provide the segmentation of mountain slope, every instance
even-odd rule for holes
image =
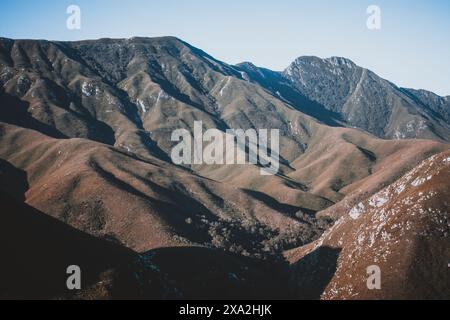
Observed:
[[[450,274],[448,266],[450,254],[450,224],[449,207],[450,152],[444,152],[425,161],[399,180],[368,199],[357,204],[317,241],[304,247],[287,252],[286,255],[292,264],[292,284],[300,295],[307,293],[318,293],[324,299],[450,299]],[[369,290],[366,284],[369,276],[365,270],[374,264],[381,269],[381,290]],[[317,283],[322,283],[322,287],[314,286],[314,278],[325,273],[326,284],[320,278]]]
[[[303,112],[311,115],[323,122],[332,125],[360,128],[381,138],[394,139],[408,139],[415,138],[432,139],[440,141],[450,141],[450,123],[448,103],[448,99],[424,92],[399,88],[394,84],[381,78],[371,71],[358,66],[348,59],[337,57],[323,59],[311,56],[298,57],[284,72],[275,72],[253,66],[247,63],[239,65],[241,69],[249,74],[251,79],[298,108]]]
[[[161,249],[139,254],[127,249],[112,241],[101,240],[74,229],[15,199],[0,190],[0,200],[4,209],[0,217],[0,244],[2,263],[0,267],[0,299],[7,299],[190,299],[234,298],[275,299],[287,295],[286,277],[282,275],[283,267],[272,264],[268,265],[260,261],[215,250],[197,247],[185,247]],[[81,268],[81,290],[69,291],[65,283],[69,276],[66,272],[67,268],[75,264]],[[279,270],[280,275],[273,275],[273,270]],[[179,261],[183,261],[183,268],[179,268]]]
[[[354,130],[345,131],[321,124],[314,117],[325,123],[336,125],[338,120],[323,107],[313,105],[284,79],[280,96],[266,89],[267,83],[278,83],[282,75],[266,70],[243,71],[243,66],[230,66],[174,37],[159,38],[103,39],[95,41],[65,42],[31,41],[2,39],[0,43],[1,81],[2,85],[0,119],[5,122],[36,130],[56,138],[84,138],[108,144],[143,157],[154,157],[170,162],[169,156],[174,143],[170,141],[171,131],[184,128],[192,132],[194,121],[201,120],[205,128],[280,129],[280,143],[281,164],[279,176],[262,179],[257,166],[194,166],[190,168],[202,176],[239,187],[264,193],[278,202],[319,212],[345,197],[344,189],[377,170],[380,160],[388,157],[382,142],[376,142],[370,136]],[[332,158],[336,159],[335,168],[344,168],[349,160],[359,167],[357,174],[350,176],[341,170],[328,169]],[[417,151],[420,161],[438,146],[430,143]],[[310,166],[311,158],[327,153],[332,150],[330,156]],[[283,97],[288,90],[297,99],[293,105]],[[331,154],[340,152],[336,145],[344,145],[349,156]],[[270,81],[258,84],[252,80],[259,71],[261,78]],[[402,174],[404,165],[400,163],[397,174]],[[366,157],[372,152],[374,156],[371,160]],[[413,149],[414,143],[404,142]],[[332,176],[326,176],[327,168]]]
[[[231,298],[242,288],[234,282],[245,283],[247,296],[270,293],[271,287],[284,292],[283,252],[295,248],[292,259],[301,256],[306,244],[318,239],[334,220],[346,215],[355,206],[396,181],[424,160],[448,149],[445,116],[447,100],[427,93],[398,88],[344,59],[300,58],[290,72],[281,73],[259,68],[249,63],[231,66],[176,38],[158,38],[104,39],[90,41],[62,42],[0,39],[0,189],[19,201],[84,233],[134,251],[132,256],[151,263],[149,268],[154,271],[156,260],[162,273],[151,274],[176,289],[172,294],[203,298],[214,296],[216,283],[223,284]],[[260,165],[195,165],[175,166],[170,159],[172,147],[171,135],[174,130],[184,128],[193,134],[195,121],[202,121],[204,130],[214,128],[223,133],[227,129],[278,129],[280,133],[280,170],[275,176],[261,176]],[[257,285],[274,267],[280,274],[281,288],[272,282],[263,288]],[[411,135],[399,134],[400,140],[385,140],[375,137],[387,137],[403,124]],[[331,261],[339,255],[339,248],[325,248],[325,257]],[[177,256],[186,257],[185,270],[178,270]],[[410,126],[402,121],[421,121],[426,118],[426,126]],[[331,275],[325,266],[320,284],[324,286]],[[203,270],[196,260],[210,262]],[[323,293],[324,287],[312,293],[313,298]],[[361,103],[348,97],[362,95]],[[402,139],[407,137],[432,139]]]
[[[403,89],[403,90],[419,103],[423,105],[423,107],[427,109],[431,112],[439,117],[442,117],[448,124],[450,121],[450,96],[444,97],[439,96],[431,92],[425,90]]]
[[[334,57],[327,59],[321,59],[313,57],[300,57],[283,72],[287,78],[291,80],[292,84],[309,98],[321,104],[327,109],[338,113],[347,125],[361,128],[379,137],[393,139],[416,138],[436,139],[443,141],[449,141],[450,123],[447,116],[448,110],[443,112],[433,112],[419,104],[402,90],[393,84],[379,77],[369,70],[360,67],[347,59]]]
[[[257,197],[254,193],[201,177],[157,159],[143,158],[83,139],[58,140],[46,137],[34,131],[3,124],[0,127],[1,136],[0,157],[7,161],[6,177],[15,176],[13,168],[25,173],[24,182],[15,189],[9,188],[8,178],[1,179],[0,188],[10,192],[17,190],[16,198],[23,199],[30,205],[80,230],[98,237],[115,239],[125,246],[139,252],[145,252],[155,248],[190,245],[201,245],[225,249],[238,253],[263,258],[275,257],[285,245],[292,246],[303,238],[305,223],[294,215],[301,208],[280,204],[264,195]],[[21,146],[19,151],[13,146]]]

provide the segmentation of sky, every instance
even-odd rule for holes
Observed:
[[[231,64],[250,61],[259,66],[279,71],[285,69],[295,58],[305,55],[313,55],[321,57],[342,56],[350,59],[359,65],[371,70],[402,87],[427,89],[441,95],[450,95],[450,0],[291,0],[129,0],[0,0],[0,36],[17,39],[73,40],[107,38],[127,38],[135,36],[175,36],[207,52],[216,58]],[[78,5],[81,11],[81,30],[69,30],[65,24],[69,16],[66,11],[69,5]],[[369,16],[366,9],[371,5],[377,5],[381,10],[381,30],[369,30],[366,23]]]

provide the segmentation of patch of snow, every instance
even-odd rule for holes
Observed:
[[[415,179],[411,184],[412,186],[417,187],[423,184],[427,181],[425,178],[419,177]]]
[[[376,195],[370,199],[369,204],[370,206],[374,207],[378,207],[378,208],[382,206],[386,203],[387,203],[389,199],[386,193],[382,194]]]
[[[382,233],[382,240],[385,241],[389,241],[393,238],[392,237],[388,232],[384,231]]]
[[[406,126],[407,132],[414,132],[415,130],[415,125],[414,121],[410,121]]]
[[[12,73],[8,70],[7,69],[5,70],[0,74],[0,78],[2,82],[6,82],[10,80],[12,77]]]
[[[370,241],[369,246],[370,248],[374,246],[373,245],[375,244],[375,235],[376,234],[372,233],[370,235]]]
[[[418,131],[419,129],[419,131],[423,131],[428,128],[428,127],[425,121],[424,120],[420,120],[419,125]]]
[[[294,122],[289,121],[288,124],[289,125],[289,129],[292,134],[299,135],[301,134],[301,131],[297,122],[292,123]]]
[[[365,235],[364,234],[360,234],[358,237],[358,245],[361,246],[362,246],[362,243],[363,245],[365,239]]]
[[[156,104],[160,102],[161,98],[162,100],[171,98],[166,94],[164,90],[160,90],[160,92],[158,94],[157,101],[156,99]]]
[[[407,136],[398,129],[394,132],[393,138],[394,136],[394,139],[399,140],[407,138],[405,137]]]
[[[220,96],[224,96],[223,95],[230,82],[230,79],[232,79],[228,77],[227,81],[220,91]]]
[[[278,91],[276,91],[277,96],[281,98],[282,99],[284,99],[280,92]]]
[[[142,113],[146,113],[148,110],[147,106],[145,105],[144,101],[140,100],[142,99],[137,99],[137,103],[140,108],[141,108],[142,112]]]
[[[406,188],[405,184],[401,183],[403,184],[398,185],[395,190],[395,191],[397,194],[401,194]]]
[[[365,209],[365,207],[363,203],[360,203],[352,209],[349,213],[350,217],[354,220],[358,219]]]
[[[240,71],[241,77],[243,80],[248,81],[249,81],[249,77],[246,72]]]
[[[286,70],[286,74],[290,77],[294,76],[293,75],[292,67],[290,67]]]
[[[92,83],[84,82],[83,81],[82,88],[82,93],[87,97],[89,97],[93,95],[97,92],[97,90]]]

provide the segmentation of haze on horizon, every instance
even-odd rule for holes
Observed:
[[[136,0],[125,3],[118,0],[68,0],[57,1],[3,0],[0,4],[0,36],[17,39],[77,40],[104,38],[127,38],[135,36],[153,37],[158,36],[175,36],[230,64],[249,61],[257,65],[275,70],[284,70],[297,56],[312,55],[321,57],[340,56],[345,57],[402,87],[430,90],[442,96],[450,95],[450,42],[448,36],[450,29],[450,2],[445,0],[399,0],[394,2],[385,0],[350,0],[343,2],[328,0],[313,1],[295,0],[280,0],[276,2],[265,2],[249,0],[242,4],[239,0],[221,1],[193,0],[188,2],[179,0],[153,1]],[[70,30],[66,29],[67,7],[74,4],[81,8],[81,30]],[[365,10],[372,4],[381,7],[381,30],[371,31],[366,26],[368,15]]]

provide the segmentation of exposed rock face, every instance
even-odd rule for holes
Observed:
[[[297,59],[283,72],[274,72],[245,63],[238,66],[249,74],[252,79],[287,101],[300,108],[304,112],[313,116],[326,124],[360,128],[381,138],[394,139],[405,139],[418,138],[433,139],[441,141],[450,141],[450,123],[448,103],[448,98],[438,96],[430,92],[400,88],[388,81],[381,78],[371,71],[358,66],[348,59],[337,57],[323,59],[316,57],[303,56]]]
[[[449,210],[450,152],[444,152],[425,161],[396,182],[364,201],[356,205],[317,241],[309,245],[286,253],[292,264],[292,278],[300,296],[305,292],[313,292],[318,289],[311,285],[316,280],[320,284],[322,279],[314,279],[318,275],[313,273],[303,273],[313,270],[322,270],[327,281],[321,289],[320,296],[324,299],[450,299],[450,272],[448,267],[450,254],[450,217]],[[381,271],[381,288],[377,290],[369,290],[367,284],[369,277],[366,269],[372,266],[378,266]]]

